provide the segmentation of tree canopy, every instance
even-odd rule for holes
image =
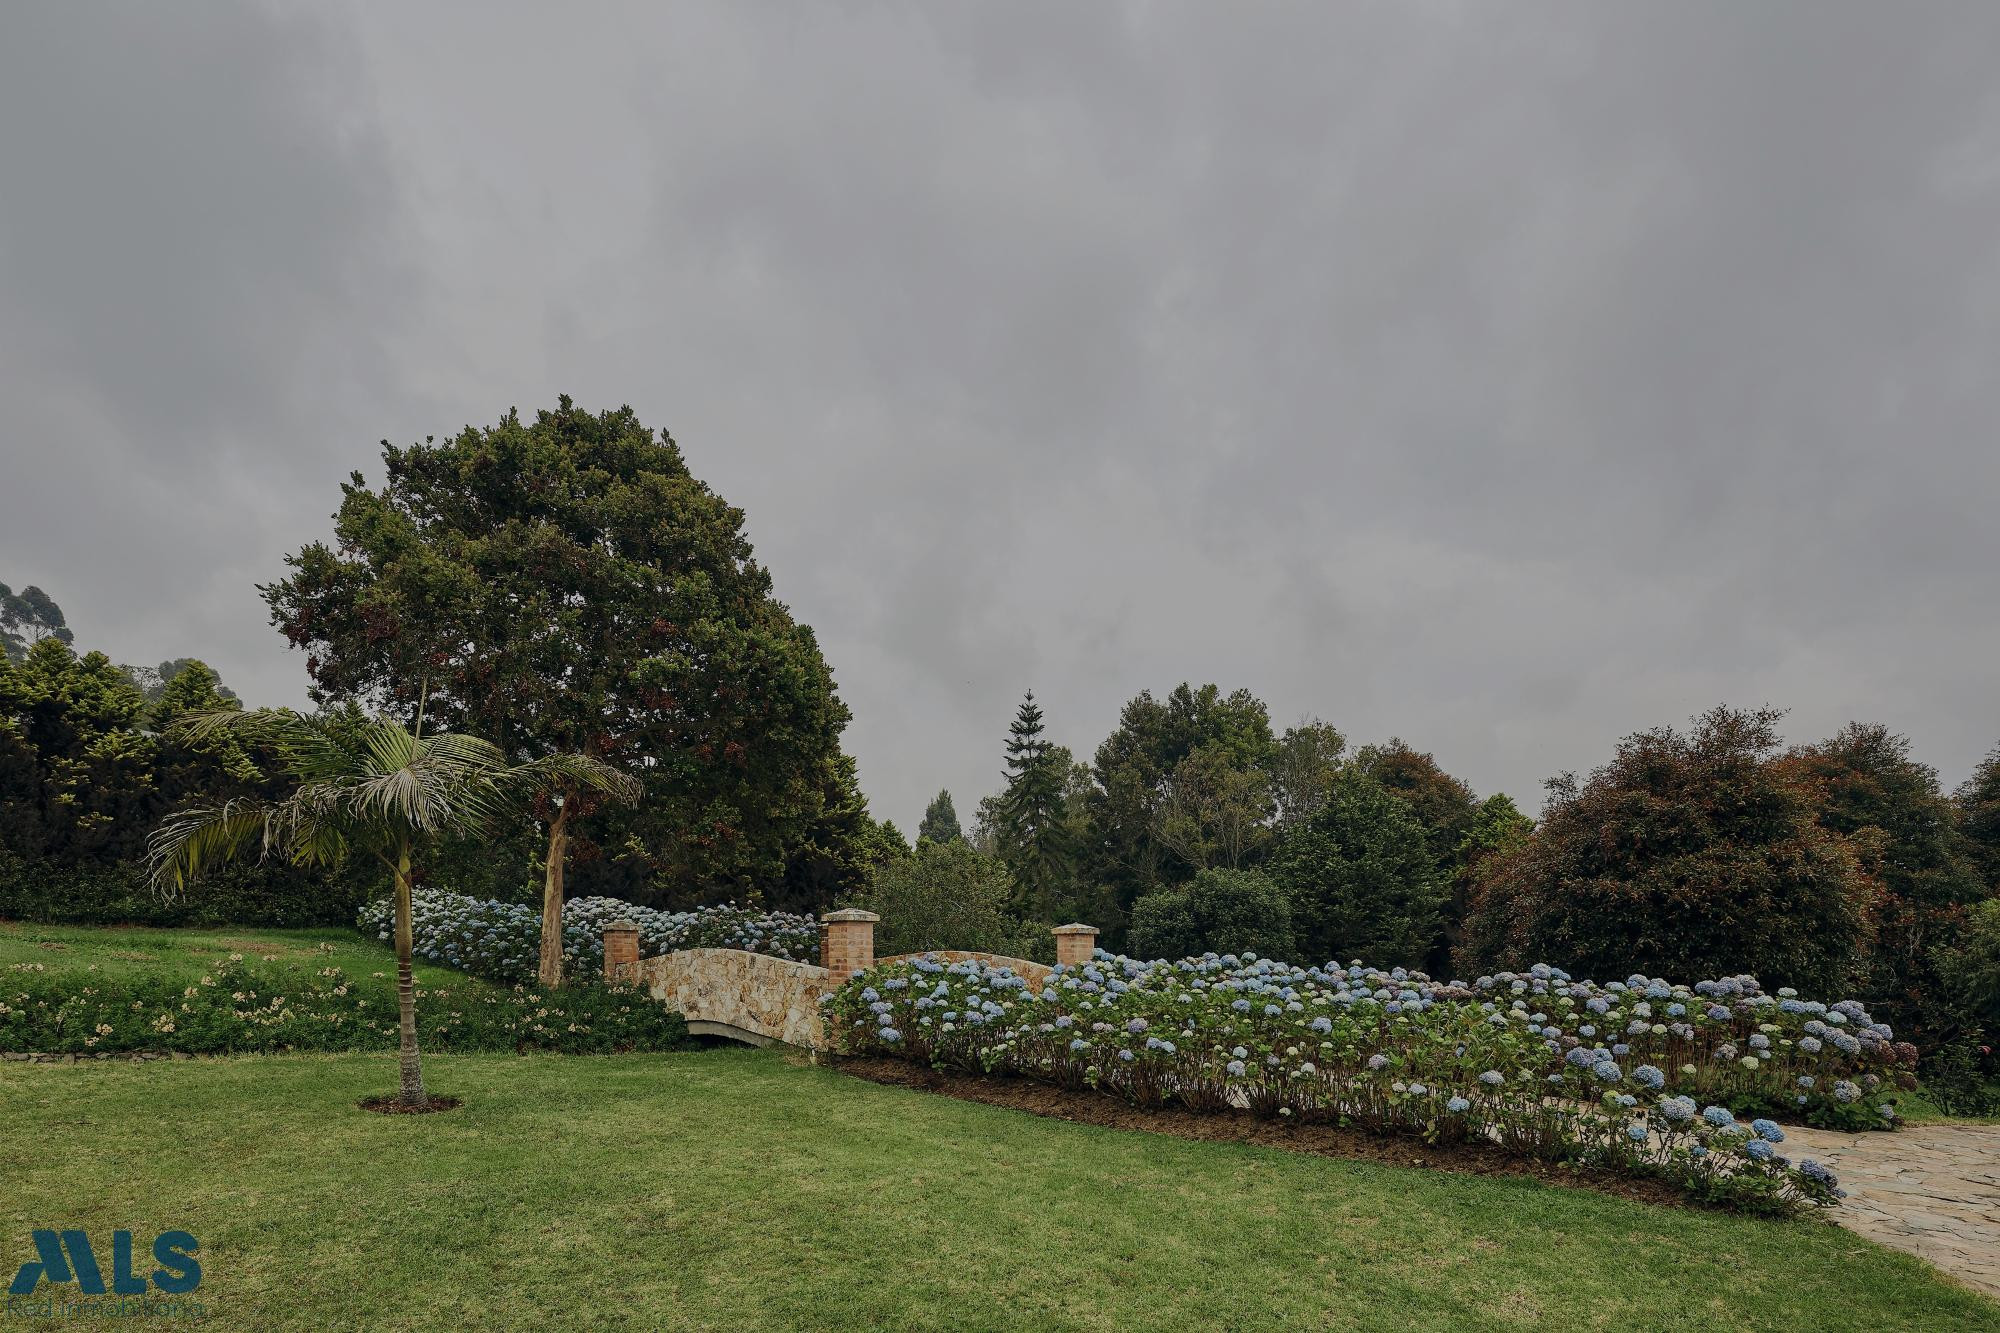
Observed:
[[[34,644],[46,638],[52,638],[66,645],[74,643],[74,637],[59,606],[40,587],[25,585],[17,595],[6,583],[0,583],[0,655],[11,661],[22,661]]]
[[[593,813],[573,835],[581,852],[597,849],[673,901],[813,890],[847,875],[865,811],[841,808],[859,801],[839,741],[848,717],[811,629],[793,620],[743,533],[743,516],[692,475],[676,442],[640,423],[629,408],[591,414],[563,396],[558,408],[406,447],[384,444],[387,483],[371,489],[358,473],[344,487],[333,541],[311,543],[289,558],[290,574],[263,589],[275,623],[306,654],[315,699],[362,699],[407,718],[427,692],[439,725],[489,737],[513,760],[573,750],[631,770],[645,782],[646,797],[633,809]]]
[[[1877,883],[1862,996],[1907,1038],[1926,1041],[1937,1018],[1938,983],[1935,955],[1955,938],[1967,906],[1986,894],[1955,808],[1940,789],[1936,771],[1912,759],[1908,740],[1878,724],[1851,723],[1827,741],[1793,750],[1785,762],[1812,787],[1821,826],[1847,839],[1863,870]]]
[[[1953,796],[1970,852],[1984,879],[1990,893],[2000,894],[2000,745],[1996,745]]]
[[[1485,859],[1467,925],[1462,963],[1466,970],[1550,962],[1585,976],[1618,977],[1637,972],[1688,980],[1752,971],[1766,983],[1832,993],[1850,984],[1860,963],[1874,887],[1844,838],[1820,825],[1813,787],[1777,759],[1779,712],[1715,708],[1683,730],[1665,726],[1626,737],[1612,760],[1580,785],[1567,778],[1553,782],[1540,826],[1517,850]]]
[[[1285,890],[1291,905],[1291,925],[1306,959],[1314,963],[1359,959],[1379,967],[1422,967],[1441,931],[1445,893],[1421,822],[1396,795],[1355,767],[1338,775],[1325,803],[1314,815],[1289,829],[1267,862],[1267,872]]]

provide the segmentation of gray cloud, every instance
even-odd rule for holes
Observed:
[[[2000,317],[2000,16],[1985,5],[1772,4],[1236,7],[1105,5],[391,9],[31,9],[0,55],[0,381],[17,413],[0,513],[0,577],[49,587],[87,640],[134,661],[204,651],[254,699],[298,699],[303,683],[249,589],[324,522],[345,471],[374,463],[376,438],[413,438],[573,393],[673,430],[699,472],[742,507],[782,594],[819,631],[857,721],[849,735],[876,811],[908,825],[941,784],[969,805],[998,781],[1000,736],[1022,688],[1035,686],[1058,738],[1087,753],[1134,691],[1193,679],[1254,688],[1282,722],[1317,713],[1365,740],[1400,733],[1479,786],[1534,800],[1542,776],[1602,761],[1618,735],[1723,701],[1788,704],[1798,740],[1859,717],[1889,722],[1955,781],[1999,735],[1995,413]]]

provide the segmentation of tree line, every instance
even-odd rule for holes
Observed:
[[[540,785],[524,818],[470,837],[429,838],[412,879],[515,900],[593,892],[666,908],[726,900],[804,911],[857,901],[883,909],[885,948],[958,947],[1044,953],[1050,923],[1096,923],[1110,945],[1161,957],[1212,949],[1468,973],[1543,961],[1608,978],[1638,971],[1682,978],[1755,970],[1767,983],[1857,994],[1937,1049],[1975,1050],[1978,1027],[2000,1028],[2000,984],[1978,960],[2000,953],[2000,750],[1951,795],[1887,728],[1857,723],[1822,743],[1783,749],[1772,712],[1723,710],[1628,737],[1598,771],[1554,780],[1537,825],[1500,792],[1481,797],[1424,751],[1397,739],[1353,748],[1341,730],[1317,719],[1279,730],[1254,695],[1209,684],[1135,696],[1087,760],[1050,741],[1039,702],[1025,697],[1004,741],[1002,784],[963,825],[946,792],[924,813],[916,846],[869,812],[841,738],[849,717],[814,635],[777,597],[743,530],[743,515],[692,474],[677,444],[624,409],[591,413],[562,398],[555,409],[383,450],[383,484],[344,483],[330,541],[305,543],[262,591],[274,626],[303,655],[317,718],[336,728],[365,719],[480,738],[508,768],[572,755],[636,782],[631,801],[590,783]],[[176,808],[211,798],[280,799],[285,765],[239,739],[176,730],[176,718],[237,706],[212,670],[183,658],[140,670],[76,648],[65,616],[44,591],[0,591],[0,914],[160,920],[136,873],[147,834]],[[215,920],[285,921],[350,915],[373,881],[346,870],[251,865],[229,871],[193,900]]]
[[[1545,961],[1601,980],[1641,973],[1684,980],[1752,972],[1771,985],[1862,998],[1937,1059],[1958,1063],[1972,1087],[1995,1072],[1982,1032],[2000,1029],[2000,746],[1954,794],[1886,726],[1854,722],[1823,742],[1784,748],[1775,710],[1713,709],[1683,728],[1661,727],[1628,736],[1601,769],[1551,780],[1539,824],[1502,793],[1481,797],[1427,754],[1397,739],[1352,750],[1338,729],[1317,720],[1276,732],[1262,703],[1248,692],[1182,684],[1165,697],[1137,695],[1087,764],[1047,740],[1043,712],[1030,694],[1006,737],[1004,784],[962,832],[949,791],[930,803],[912,856],[877,876],[909,912],[926,901],[914,882],[941,877],[977,888],[990,935],[1034,941],[1027,923],[1080,919],[1101,925],[1108,943],[1142,957],[1249,951],[1313,962],[1354,960],[1466,977]]]

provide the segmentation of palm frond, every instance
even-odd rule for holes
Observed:
[[[271,816],[276,808],[264,801],[239,799],[212,806],[190,808],[169,817],[148,839],[147,859],[149,878],[161,896],[171,899],[210,864],[237,856],[254,842],[262,842],[267,851],[271,844]]]
[[[387,774],[410,765],[417,752],[418,741],[410,732],[397,725],[378,721],[367,727],[361,736],[362,746],[374,772],[378,774]]]
[[[168,736],[191,741],[206,741],[224,738],[247,744],[271,743],[285,727],[285,719],[294,716],[282,710],[260,709],[247,711],[231,708],[217,708],[188,713],[175,720],[167,729]]]
[[[640,780],[621,769],[588,755],[569,753],[541,757],[511,768],[506,775],[507,782],[555,795],[586,792],[625,804],[634,804],[643,796],[644,786]]]
[[[416,752],[422,759],[465,770],[498,773],[507,767],[505,756],[499,747],[481,738],[461,733],[439,732],[423,737],[416,745]]]

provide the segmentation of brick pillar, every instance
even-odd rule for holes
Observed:
[[[877,914],[857,909],[843,909],[823,915],[822,963],[836,984],[874,964],[874,926],[880,919]]]
[[[1056,939],[1056,956],[1058,965],[1078,966],[1091,960],[1096,947],[1097,927],[1080,923],[1073,923],[1052,928]]]
[[[639,957],[639,927],[630,921],[618,921],[606,925],[602,931],[604,975],[607,981],[630,981],[635,979]]]

